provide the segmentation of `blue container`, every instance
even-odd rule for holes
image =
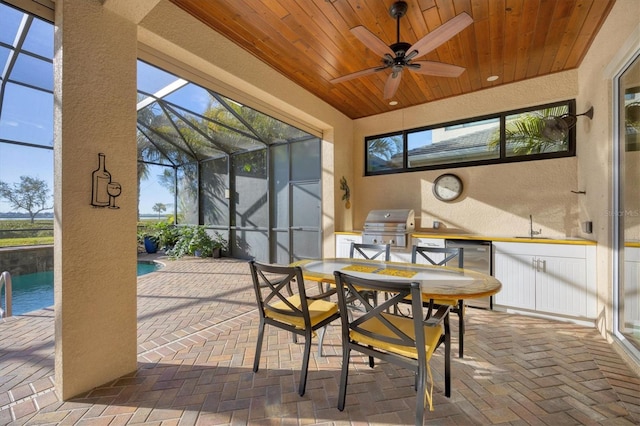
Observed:
[[[155,240],[145,235],[144,239],[144,243],[145,249],[147,253],[156,253],[158,249],[158,246]]]

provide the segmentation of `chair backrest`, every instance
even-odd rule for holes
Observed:
[[[265,310],[271,311],[271,315],[266,315],[272,317],[279,315],[293,316],[304,320],[305,327],[309,327],[311,323],[310,318],[302,271],[300,267],[293,267],[278,265],[260,263],[255,261],[250,261],[249,264],[254,286],[255,293],[261,317],[265,317]],[[299,296],[299,305],[292,304],[289,297],[296,294]]]
[[[418,360],[426,361],[437,345],[433,345],[427,354],[425,347],[425,338],[424,327],[438,325],[444,331],[445,325],[437,323],[444,320],[448,329],[448,307],[443,307],[435,314],[423,320],[423,309],[420,286],[419,282],[371,280],[335,271],[339,310],[341,314],[343,342],[347,342],[355,333],[359,336],[359,344],[376,348],[413,358],[417,352]],[[373,305],[363,292],[383,292],[388,296],[377,305]],[[364,312],[359,316],[345,314],[354,301],[354,297],[362,307]],[[402,323],[406,324],[409,319],[413,325],[412,330],[408,330]],[[411,304],[407,303],[407,296],[411,296]]]
[[[425,260],[432,265],[440,266],[447,265],[449,261],[453,260],[457,257],[458,263],[457,268],[464,268],[464,257],[463,248],[453,247],[448,247],[444,248],[440,247],[431,247],[414,245],[412,249],[412,258],[411,263],[426,263]],[[439,259],[440,256],[433,256],[435,255],[443,255],[442,259]]]
[[[355,243],[351,243],[349,257],[353,258],[376,259],[384,255],[384,259],[378,259],[380,260],[390,261],[390,244],[371,244]]]

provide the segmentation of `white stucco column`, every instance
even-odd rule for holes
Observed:
[[[136,25],[103,7],[99,0],[57,0],[55,6],[55,117],[54,184],[55,190],[54,259],[55,281],[55,370],[56,390],[64,400],[137,369],[136,278],[137,164],[136,133],[136,60],[137,56]],[[122,189],[115,201],[116,208],[91,206],[103,202],[108,181],[119,183]],[[92,173],[98,168],[99,153],[104,154],[107,175],[103,173],[94,181]]]

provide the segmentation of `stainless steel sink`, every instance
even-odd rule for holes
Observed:
[[[550,237],[532,236],[534,237],[528,236],[515,236],[515,238],[520,239],[551,239]]]

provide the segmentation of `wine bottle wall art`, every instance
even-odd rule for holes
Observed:
[[[122,193],[121,185],[117,182],[112,181],[111,175],[105,166],[105,154],[99,152],[98,157],[98,168],[92,172],[92,196],[91,205],[94,207],[106,207],[114,209],[120,208],[115,203],[115,199]]]

